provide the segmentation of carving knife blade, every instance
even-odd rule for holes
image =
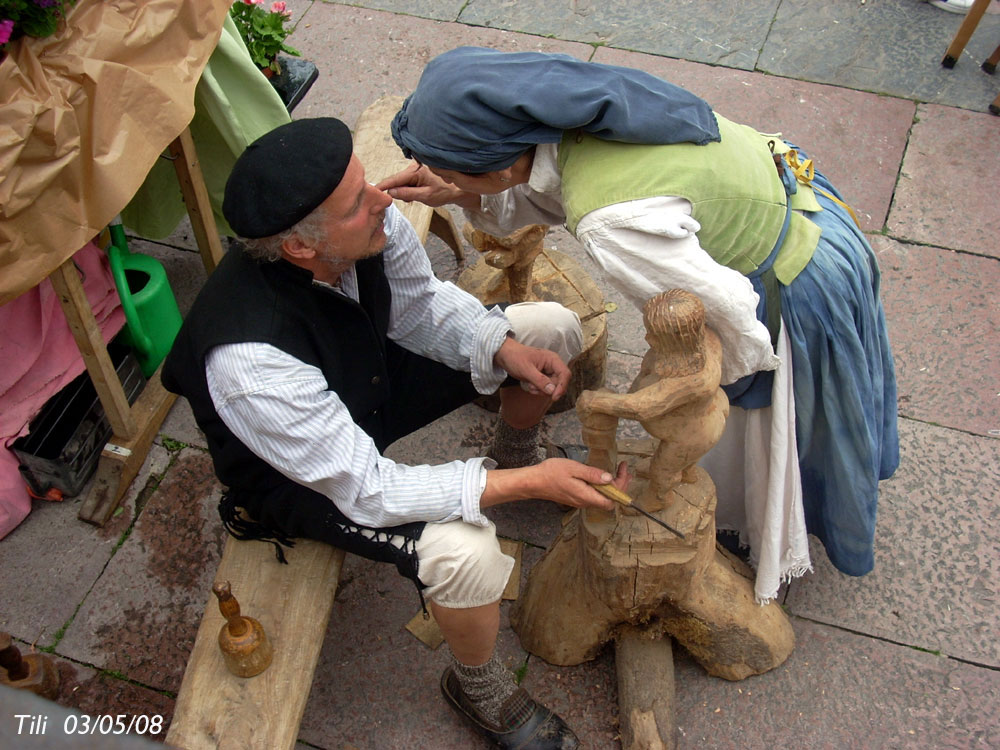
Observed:
[[[591,485],[602,494],[616,502],[633,509],[684,540],[686,535],[669,525],[657,517],[636,505],[631,497],[611,484],[595,484]]]

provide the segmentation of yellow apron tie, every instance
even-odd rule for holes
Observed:
[[[851,207],[830,193],[812,184],[815,171],[812,159],[806,159],[800,163],[798,157],[798,152],[794,149],[790,149],[784,156],[793,174],[798,182],[810,187],[844,208],[849,214],[860,230],[861,226],[855,213]]]

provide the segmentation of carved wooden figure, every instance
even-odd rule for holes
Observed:
[[[456,282],[459,287],[475,296],[485,305],[540,301],[556,301],[580,316],[583,334],[583,351],[570,365],[573,377],[567,392],[549,411],[554,413],[572,408],[579,393],[586,388],[596,388],[603,384],[606,370],[607,325],[603,294],[578,263],[569,256],[554,249],[546,249],[543,243],[549,227],[542,225],[528,225],[506,237],[498,238],[466,224],[463,232],[467,241],[483,254],[475,264],[463,271]],[[478,402],[494,411],[499,407],[499,398],[486,397]]]
[[[0,684],[28,691],[54,701],[58,695],[59,681],[58,671],[52,659],[47,654],[31,653],[23,656],[8,633],[0,633]]]
[[[507,237],[499,238],[474,228],[467,223],[464,232],[466,238],[479,252],[484,254],[486,264],[504,272],[499,278],[506,286],[505,290],[498,286],[494,292],[512,303],[523,302],[530,299],[533,264],[543,248],[543,243],[548,227],[541,225],[531,225],[520,228]]]
[[[216,582],[212,589],[218,599],[220,610],[227,621],[221,628],[219,634],[219,644],[227,668],[234,674],[240,677],[251,677],[261,673],[271,664],[273,649],[260,622],[253,618],[241,615],[239,604],[231,592],[230,582]]]
[[[713,675],[736,680],[777,667],[788,657],[795,641],[791,625],[778,604],[757,605],[750,580],[736,572],[728,558],[716,550],[714,513],[716,500],[714,484],[696,462],[720,438],[728,412],[728,401],[719,386],[721,349],[717,335],[704,327],[704,310],[696,295],[673,289],[653,297],[643,309],[649,348],[630,394],[587,391],[576,402],[592,464],[611,470],[617,462],[616,433],[619,418],[637,420],[657,441],[648,465],[640,465],[629,492],[639,505],[685,535],[683,539],[623,506],[608,512],[592,509],[572,514],[542,560],[532,569],[527,586],[512,614],[512,623],[525,649],[556,665],[573,665],[591,659],[611,640],[618,640],[616,655],[628,660],[628,671],[650,669],[662,676],[670,663],[669,634]],[[651,672],[648,680],[631,676],[620,695],[623,732],[623,748],[672,747],[673,727],[661,705],[657,709],[661,684]],[[656,658],[650,649],[658,638],[664,650]]]

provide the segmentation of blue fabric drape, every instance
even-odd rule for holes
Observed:
[[[880,272],[873,250],[846,210],[817,191],[815,196],[824,210],[807,214],[823,231],[812,260],[790,285],[780,287],[783,320],[791,342],[797,440],[807,530],[821,540],[832,563],[843,573],[858,576],[870,572],[875,564],[873,552],[879,480],[891,477],[899,463],[895,372],[880,295]],[[813,185],[841,198],[834,186],[817,170]]]
[[[436,57],[426,67],[416,88],[392,121],[392,135],[405,154],[431,166],[469,173],[479,173],[504,169],[535,144],[559,142],[566,130],[580,129],[602,139],[636,143],[663,144],[685,142],[701,144],[719,140],[718,126],[708,104],[688,91],[639,70],[581,61],[567,55],[530,52],[508,54],[487,48],[461,47]]]

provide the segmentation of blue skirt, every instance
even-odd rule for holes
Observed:
[[[870,572],[875,564],[873,552],[879,480],[891,477],[899,463],[896,384],[883,307],[879,297],[880,273],[873,250],[846,210],[817,191],[815,196],[824,210],[807,216],[823,230],[813,258],[790,285],[780,287],[782,318],[791,343],[797,439],[807,530],[821,540],[832,563],[843,573],[858,576]],[[828,180],[817,171],[813,185],[842,198]]]

